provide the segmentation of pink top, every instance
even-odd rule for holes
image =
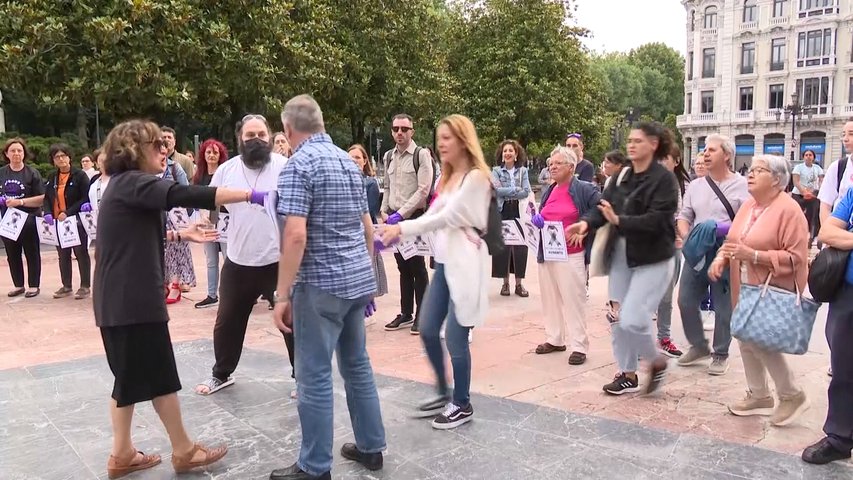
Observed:
[[[569,193],[567,185],[556,185],[552,190],[545,205],[541,209],[540,213],[546,221],[561,221],[564,229],[579,221],[579,212],[574,203]],[[567,250],[569,254],[582,253],[584,250],[583,246],[568,246]]]

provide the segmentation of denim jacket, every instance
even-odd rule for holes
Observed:
[[[511,200],[523,200],[527,199],[530,193],[531,189],[529,181],[528,169],[525,167],[515,167],[515,188],[512,187],[512,182],[509,171],[503,166],[499,166],[492,169],[492,182],[495,187],[498,211],[502,210],[504,202]]]
[[[569,194],[579,214],[579,219],[582,219],[588,212],[597,207],[601,199],[601,194],[595,185],[575,178],[571,182],[569,186]],[[584,239],[585,263],[589,264],[591,250],[594,234],[590,234]],[[542,194],[539,211],[545,206],[548,199],[556,184],[550,184]],[[544,263],[544,255],[541,243],[537,257],[537,263]]]

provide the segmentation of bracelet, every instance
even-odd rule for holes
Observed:
[[[181,242],[181,235],[179,231],[177,229],[175,232],[177,240],[175,241],[180,242]]]
[[[246,193],[246,197],[245,202],[249,203],[251,199],[251,190],[247,190]]]
[[[753,263],[754,265],[758,263],[758,254],[759,254],[758,250],[754,250],[753,261]]]

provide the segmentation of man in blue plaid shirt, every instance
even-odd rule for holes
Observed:
[[[364,318],[375,310],[376,283],[372,265],[373,233],[361,171],[345,152],[334,145],[326,133],[319,104],[309,95],[299,95],[287,103],[282,114],[285,135],[295,150],[279,178],[277,212],[286,217],[283,235],[274,320],[277,327],[285,331],[294,330],[296,349],[296,376],[299,390],[298,409],[302,431],[301,451],[297,463],[287,468],[273,471],[270,478],[274,480],[300,480],[329,479],[333,456],[333,424],[332,355],[336,351],[340,371],[345,381],[346,395],[356,443],[343,444],[341,455],[374,471],[382,468],[382,452],[386,446],[378,396],[366,348]]]

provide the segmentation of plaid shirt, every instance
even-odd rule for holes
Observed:
[[[297,280],[321,289],[342,299],[354,299],[376,293],[376,284],[371,259],[368,254],[361,215],[368,214],[368,208],[362,173],[346,152],[335,146],[327,134],[320,133],[311,136],[296,148],[288,163],[280,175],[278,183],[278,213],[285,216],[293,215],[307,218],[307,244]]]

